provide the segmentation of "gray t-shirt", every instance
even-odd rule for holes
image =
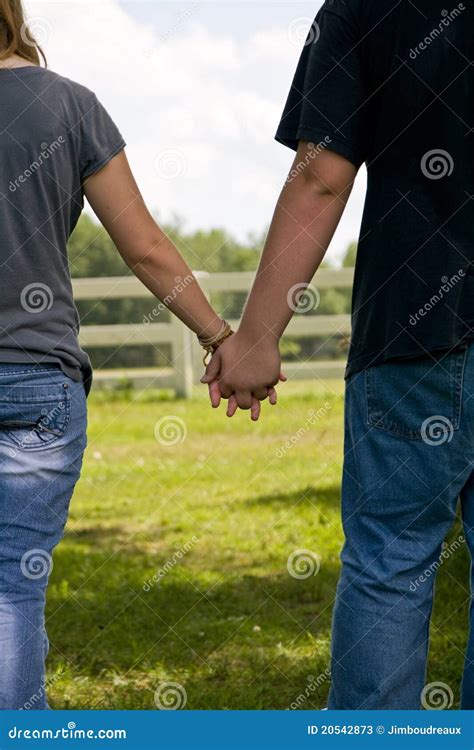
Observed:
[[[83,184],[85,179],[99,170],[125,147],[124,140],[108,114],[90,90],[48,70],[33,66],[9,70],[0,68],[0,257],[1,279],[0,312],[0,363],[57,363],[71,378],[84,380],[86,390],[90,389],[92,374],[89,358],[78,344],[79,318],[73,300],[66,244],[82,212],[84,201]]]

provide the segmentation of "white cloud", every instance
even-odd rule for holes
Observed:
[[[168,26],[140,22],[114,0],[95,2],[46,2],[27,0],[27,9],[34,18],[34,26],[43,40],[51,68],[93,89],[111,113],[127,140],[129,158],[143,193],[150,206],[166,219],[177,213],[183,216],[190,227],[224,226],[241,237],[264,228],[268,223],[292,158],[291,153],[272,141],[300,50],[289,39],[287,27],[270,26],[266,31],[250,31],[245,38],[233,33],[232,13],[238,13],[236,6],[230,6],[223,31],[207,28],[197,14]],[[360,215],[362,191],[358,188],[332,246],[331,255],[340,255],[349,241],[356,237]],[[171,179],[162,168],[163,154],[168,157],[169,172],[177,175]],[[179,162],[173,173],[173,158]]]

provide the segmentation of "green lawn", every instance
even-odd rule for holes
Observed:
[[[231,420],[210,411],[203,393],[190,402],[163,399],[156,394],[108,397],[98,394],[90,398],[89,444],[84,471],[73,500],[67,536],[56,551],[47,611],[51,649],[48,661],[51,705],[55,708],[155,709],[155,690],[164,683],[176,682],[187,692],[187,709],[286,709],[299,699],[302,709],[324,707],[329,685],[327,676],[331,614],[342,538],[339,511],[343,408],[341,383],[296,383],[282,388],[279,409],[265,408],[262,421],[255,426],[244,413]],[[454,689],[456,708],[466,625],[467,558],[462,550],[443,565],[439,579],[430,668],[430,679],[447,683]],[[301,549],[311,550],[320,566],[319,574],[300,579],[290,576],[286,565],[290,554]],[[161,418],[177,417],[184,422],[165,422],[156,440],[154,427]],[[175,445],[162,444],[181,436],[184,424],[187,435]]]

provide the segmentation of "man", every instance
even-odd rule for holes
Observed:
[[[297,150],[294,167],[280,197],[252,292],[239,331],[216,352],[205,376],[204,383],[218,379],[218,391],[229,400],[229,413],[250,408],[253,396],[262,401],[280,374],[279,342],[294,310],[292,290],[313,279],[340,219],[359,168],[365,162],[368,169],[368,187],[357,258],[353,293],[353,333],[347,366],[342,512],[346,538],[333,624],[331,709],[418,709],[425,704],[428,636],[434,577],[424,575],[427,570],[436,571],[443,542],[455,518],[458,497],[461,496],[467,544],[474,551],[474,10],[467,1],[447,10],[445,0],[325,0],[306,41],[276,139]],[[463,680],[462,709],[474,709],[474,633],[471,631]],[[220,398],[215,384],[211,388],[213,404]]]

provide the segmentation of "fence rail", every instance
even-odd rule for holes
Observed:
[[[127,381],[134,387],[161,387],[174,389],[179,396],[190,398],[194,385],[202,374],[202,351],[193,335],[177,319],[173,318],[167,323],[140,323],[105,325],[86,325],[81,328],[80,339],[81,345],[87,350],[96,347],[138,346],[168,344],[172,351],[172,368],[161,368],[101,370],[96,372],[96,384],[103,387],[119,380]],[[134,277],[79,278],[72,281],[76,301],[92,300],[149,299],[156,306],[156,298]],[[295,315],[287,330],[287,336],[302,338],[319,336],[350,335],[350,315]],[[208,273],[196,272],[199,281],[206,294],[248,292],[255,276],[254,272]],[[340,361],[316,362],[284,363],[284,369],[290,379],[301,379],[342,377],[345,365]],[[326,269],[319,271],[313,283],[320,291],[333,288],[351,288],[353,283],[353,269],[332,270]],[[239,320],[230,321],[234,328],[238,326]]]

